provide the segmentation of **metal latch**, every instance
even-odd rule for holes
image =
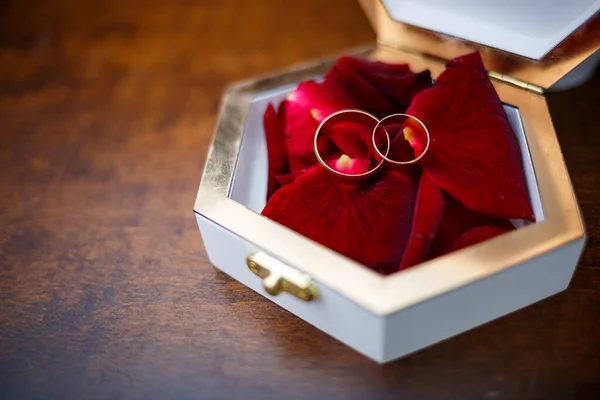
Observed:
[[[257,252],[248,256],[246,261],[249,269],[255,274],[263,279],[263,284],[265,291],[271,295],[275,296],[283,292],[286,292],[304,301],[311,301],[318,297],[318,289],[309,276],[261,252]]]

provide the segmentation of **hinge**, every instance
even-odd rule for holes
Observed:
[[[488,74],[489,77],[500,81],[537,94],[542,95],[544,94],[544,89],[541,87],[521,80],[510,76],[493,71],[489,71]]]

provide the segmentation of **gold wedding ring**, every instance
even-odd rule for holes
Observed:
[[[386,162],[392,165],[398,166],[414,164],[420,161],[425,156],[429,149],[431,140],[429,132],[424,123],[419,119],[411,115],[399,113],[389,115],[380,120],[371,114],[360,110],[352,109],[346,109],[331,114],[321,122],[315,133],[313,146],[315,155],[319,163],[328,171],[342,180],[347,183],[356,183],[370,177],[379,172]],[[375,123],[372,133],[372,143],[375,153],[375,161],[379,163],[374,167],[363,173],[359,174],[349,174],[341,172],[331,167],[321,156],[318,149],[318,143],[319,135],[329,126],[339,123],[347,123],[349,122],[364,124],[368,126]],[[405,138],[410,143],[410,136],[414,134],[415,127],[408,126],[404,125],[409,120],[417,123],[427,137],[427,141],[425,147],[419,156],[409,161],[400,161],[394,160],[388,157],[391,146],[391,139],[388,130],[383,124],[385,122],[392,122],[395,120],[403,125],[402,131]],[[387,143],[385,153],[381,152],[378,147],[376,141],[376,136],[379,129],[383,129]]]
[[[347,183],[356,183],[372,176],[378,172],[383,166],[385,161],[385,157],[381,159],[377,165],[364,173],[358,174],[348,174],[340,172],[328,165],[326,161],[321,156],[318,149],[318,140],[319,136],[324,129],[336,123],[344,123],[353,122],[367,125],[368,126],[375,124],[375,129],[380,125],[380,121],[374,116],[366,112],[354,109],[346,109],[331,114],[321,122],[316,131],[314,138],[314,153],[319,163],[327,170]],[[387,148],[385,152],[386,157],[389,152],[391,143],[385,127],[383,127],[387,137]]]
[[[387,116],[378,122],[373,131],[372,142],[376,155],[377,161],[387,162],[394,165],[408,165],[417,163],[423,158],[429,149],[431,139],[428,130],[423,122],[417,118],[411,115],[398,113]],[[423,129],[427,138],[427,142],[423,151],[419,156],[412,160],[406,161],[399,161],[393,160],[387,157],[391,145],[388,131],[383,124],[385,121],[390,122],[395,119],[402,120],[398,122],[404,123],[408,120],[417,122]],[[388,141],[387,149],[384,155],[379,149],[376,142],[376,135],[377,131],[381,126],[384,130]],[[415,133],[409,132],[407,134],[407,129],[413,130],[414,128],[404,126],[403,133],[406,140],[410,142],[409,138],[407,136]]]

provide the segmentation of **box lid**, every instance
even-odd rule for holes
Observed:
[[[418,52],[446,60],[476,50],[480,51],[487,69],[547,89],[600,49],[600,0],[506,0],[501,1],[489,0],[359,0],[377,34],[379,44]]]

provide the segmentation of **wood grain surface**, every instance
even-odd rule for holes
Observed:
[[[550,107],[589,232],[589,242],[570,288],[564,293],[389,365],[378,366],[209,266],[194,219],[192,208],[222,93],[226,84],[372,41],[375,37],[355,0],[303,1],[165,0],[0,0],[0,399],[218,399],[333,398],[362,399],[600,399],[600,75],[579,89],[549,96]]]

